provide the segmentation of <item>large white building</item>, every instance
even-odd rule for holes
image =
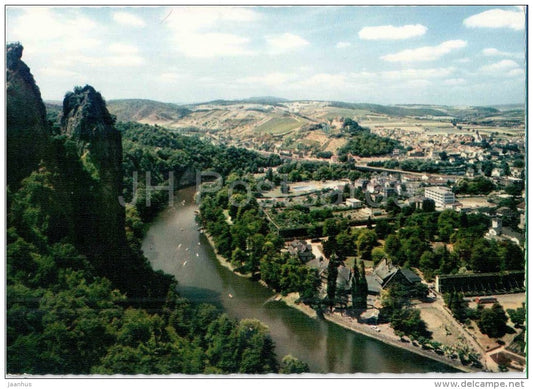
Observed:
[[[451,205],[455,203],[455,196],[453,192],[449,188],[443,187],[426,187],[425,190],[425,197],[434,201],[436,207],[440,208],[444,208],[448,205]]]

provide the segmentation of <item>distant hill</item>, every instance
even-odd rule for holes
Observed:
[[[164,103],[151,100],[139,99],[124,99],[120,100],[110,100],[107,104],[108,109],[112,114],[116,116],[118,121],[128,121],[147,122],[151,123],[154,122],[171,123],[183,118],[189,114],[191,110],[182,106],[170,103]]]
[[[423,107],[419,106],[414,107],[404,106],[387,106],[375,104],[357,103],[331,102],[329,106],[340,108],[366,110],[377,113],[394,116],[448,116],[447,112],[439,109],[431,108],[432,106]]]
[[[62,102],[56,101],[44,101],[45,107],[48,114],[53,113],[53,114],[57,114],[62,111]]]
[[[282,98],[271,96],[260,96],[258,97],[251,97],[243,100],[244,102],[262,104],[277,104],[282,103],[290,101],[289,100]]]
[[[343,118],[349,118],[372,131],[399,131],[403,129],[411,131],[441,133],[451,132],[467,134],[475,130],[499,130],[503,133],[514,133],[524,128],[525,114],[523,107],[512,105],[495,107],[459,106],[446,106],[426,104],[409,104],[387,105],[335,101],[291,100],[270,96],[261,96],[237,100],[215,100],[202,103],[182,105],[139,99],[110,100],[107,105],[111,114],[115,115],[119,122],[131,121],[165,127],[186,134],[194,134],[217,143],[231,144],[266,151],[279,150],[304,152],[314,156],[323,151],[335,153],[347,144],[349,136],[342,131]],[[58,111],[58,107],[52,101],[47,106],[52,111]]]
[[[201,105],[220,105],[224,106],[238,104],[253,104],[274,105],[278,105],[282,103],[288,102],[289,100],[282,98],[271,96],[260,96],[256,97],[252,97],[244,99],[230,100],[219,99],[210,101],[204,103],[200,103],[194,104],[194,106]]]

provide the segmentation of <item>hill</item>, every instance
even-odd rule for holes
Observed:
[[[158,122],[171,124],[187,115],[191,112],[188,108],[170,103],[164,103],[150,100],[140,99],[125,99],[123,100],[110,100],[108,103],[108,108],[111,113],[116,116],[118,121],[134,121],[144,123],[151,123]]]
[[[249,103],[269,105],[278,105],[282,103],[288,102],[289,100],[273,96],[259,96],[255,97],[252,97],[244,99],[231,100],[219,99],[206,102],[202,103],[193,104],[193,106],[196,105],[210,104],[223,105],[243,104]]]
[[[508,134],[523,132],[525,112],[521,106],[491,107],[464,106],[460,107],[418,104],[392,105],[303,100],[294,101],[267,96],[236,100],[218,100],[188,105],[179,105],[146,100],[111,100],[108,105],[110,112],[116,116],[118,121],[133,121],[145,124],[159,125],[183,133],[192,133],[219,144],[233,145],[257,150],[296,153],[308,156],[319,156],[324,152],[336,154],[349,141],[343,130],[343,118],[350,118],[371,131],[391,134],[406,131],[424,132],[429,134],[462,133],[466,134],[476,131],[486,134],[497,132]]]

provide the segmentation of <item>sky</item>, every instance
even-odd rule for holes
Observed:
[[[386,104],[486,105],[525,103],[526,79],[525,47],[526,43],[525,9],[515,6],[288,6],[218,7],[46,7],[8,6],[6,13],[7,42],[20,41],[24,47],[23,59],[30,68],[45,100],[59,100],[76,85],[92,84],[107,99],[138,98],[177,103],[203,102],[215,99],[237,99],[255,96],[275,96],[293,100],[304,99]]]

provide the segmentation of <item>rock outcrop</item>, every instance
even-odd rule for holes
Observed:
[[[114,286],[133,298],[145,298],[147,292],[164,299],[171,281],[168,277],[153,273],[144,257],[139,253],[130,249],[125,237],[125,210],[118,201],[122,191],[123,174],[121,133],[114,128],[114,120],[108,111],[101,95],[92,86],[78,87],[66,94],[63,104],[60,129],[63,136],[54,136],[47,125],[46,112],[39,90],[28,68],[21,60],[23,47],[19,43],[8,45],[7,56],[7,89],[8,179],[13,203],[23,207],[32,206],[39,217],[39,223],[46,224],[37,234],[30,228],[36,224],[30,209],[32,217],[24,218],[24,209],[11,209],[11,220],[21,226],[18,233],[30,242],[37,240],[40,244],[61,242],[72,243],[80,253],[87,257],[97,274],[110,280]],[[21,180],[33,173],[35,177],[26,184]],[[16,197],[25,192],[21,200]]]
[[[77,143],[79,157],[86,168],[95,179],[99,181],[98,206],[98,239],[101,244],[99,245],[102,253],[115,249],[119,249],[125,241],[125,228],[124,224],[125,216],[124,209],[119,202],[119,198],[122,194],[122,181],[123,177],[122,162],[122,152],[121,133],[115,129],[113,117],[108,112],[104,99],[93,87],[88,85],[82,88],[78,87],[72,92],[67,93],[64,99],[61,123],[61,131]]]
[[[11,187],[19,185],[21,179],[27,176],[36,169],[40,161],[46,156],[49,139],[49,132],[46,119],[46,111],[38,88],[28,66],[22,60],[23,46],[18,42],[7,45],[6,64],[7,123],[7,182]]]

